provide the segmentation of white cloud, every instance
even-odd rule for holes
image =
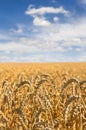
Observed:
[[[48,50],[51,51],[60,51],[58,52],[64,51],[64,48],[59,46],[55,43],[53,42],[54,43],[50,43],[52,42],[48,43],[47,40],[35,39],[23,38],[19,38],[19,39],[11,41],[4,43],[0,43],[0,51],[7,53],[5,54],[10,54],[11,51],[12,53],[22,55],[20,54],[28,53],[39,52],[39,53],[43,52],[47,52]]]
[[[33,21],[33,24],[37,26],[50,26],[52,24],[44,18],[42,17],[35,17]]]
[[[0,58],[0,62],[8,62],[12,61],[9,56],[4,55],[2,56],[1,54]]]
[[[57,8],[51,7],[46,7],[34,8],[33,6],[29,6],[29,7],[25,13],[25,14],[29,15],[33,17],[33,24],[37,26],[49,26],[51,24],[49,20],[46,19],[45,14],[62,14],[66,16],[70,16],[70,12],[64,9],[62,6]],[[58,21],[59,18],[55,17],[54,20],[55,22]]]
[[[78,61],[82,62],[86,61],[86,54],[83,54],[78,57]]]
[[[34,16],[37,15],[35,16],[40,15],[42,15],[50,13],[57,14],[61,13],[62,14],[66,15],[67,16],[70,14],[69,11],[65,10],[62,6],[57,8],[51,7],[46,7],[34,8],[30,6],[26,12],[24,13],[28,15]]]
[[[0,40],[4,40],[2,39],[7,40],[11,38],[5,33],[1,33],[0,31]]]
[[[53,18],[54,22],[58,22],[59,20],[59,18],[57,17],[55,17]]]
[[[29,39],[27,43],[27,41],[17,40],[19,41],[13,41],[6,43],[5,42],[3,46],[3,43],[0,43],[0,51],[8,52],[6,51],[13,52],[19,54],[30,52],[37,51],[36,46],[32,45],[31,45],[34,41],[31,42]],[[26,43],[26,44],[25,45],[25,43]]]
[[[0,35],[0,40],[5,38],[5,36],[1,34]]]
[[[23,26],[19,24],[17,25],[17,29],[11,28],[10,31],[12,33],[19,34],[23,33]]]
[[[86,0],[80,0],[81,3],[86,4]]]
[[[15,34],[19,33],[17,34],[23,33],[23,30],[19,28],[20,29],[11,29],[9,30],[13,33],[17,33]]]
[[[45,62],[49,61],[49,59],[53,58],[49,55],[39,54],[34,54],[30,56],[28,56],[22,57],[24,56],[20,57],[20,61],[23,62],[27,62],[25,61],[29,62],[27,61],[32,62],[38,62],[38,61],[42,62],[46,61]],[[17,57],[15,57],[14,61],[19,61],[19,58]]]

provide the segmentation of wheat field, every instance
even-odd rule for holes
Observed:
[[[86,130],[86,63],[1,63],[0,66],[0,130]]]

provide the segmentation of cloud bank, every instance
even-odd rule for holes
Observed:
[[[28,17],[34,18],[32,20],[32,25],[25,25],[17,24],[16,27],[10,29],[6,31],[1,31],[0,29],[0,60],[3,61],[12,61],[31,62],[38,62],[38,61],[42,62],[46,61],[44,62],[69,61],[86,61],[86,18],[85,16],[77,18],[76,21],[72,16],[70,12],[62,7],[62,6],[57,8],[50,6],[52,7],[42,7],[36,8],[33,6],[29,6],[27,10],[25,11],[25,15]],[[64,17],[66,18],[66,22],[61,22],[60,20]],[[52,20],[49,19],[48,14],[52,14]],[[59,17],[60,13],[63,16]]]

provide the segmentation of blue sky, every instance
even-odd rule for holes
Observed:
[[[0,62],[57,62],[76,61],[86,61],[86,0],[0,0]]]

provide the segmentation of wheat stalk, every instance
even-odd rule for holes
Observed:
[[[42,122],[38,122],[33,126],[32,130],[36,130],[38,127],[43,126],[45,130],[46,124],[46,122],[44,122],[40,121]]]
[[[77,98],[78,100],[78,97],[73,96],[71,97],[67,100],[67,101],[65,105],[64,113],[63,116],[64,114],[65,124],[67,122],[67,118],[69,110],[69,107],[72,102],[73,104],[73,100],[74,102]]]
[[[72,78],[70,79],[62,86],[61,93],[62,94],[66,88],[67,88],[70,83],[74,82],[80,84],[79,80],[75,78]]]
[[[0,116],[1,114],[3,118],[8,122],[9,120],[8,119],[2,111],[0,109]]]

